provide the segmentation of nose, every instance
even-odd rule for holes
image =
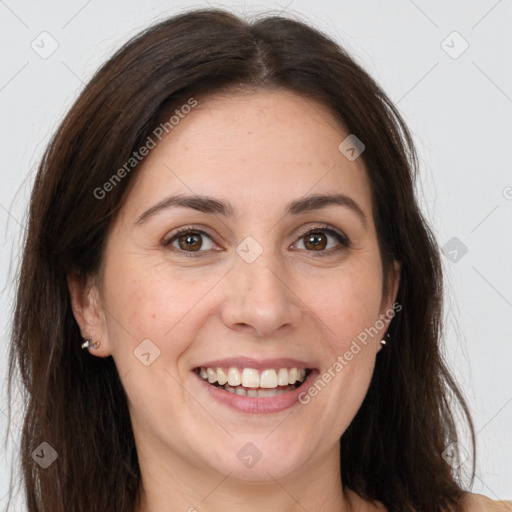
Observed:
[[[226,292],[227,298],[223,304],[221,316],[224,323],[230,329],[249,332],[258,337],[269,337],[278,330],[293,329],[297,327],[302,314],[301,301],[294,291],[289,279],[287,270],[273,258],[264,253],[258,257],[256,261],[248,263],[241,258],[237,258],[231,271],[226,276],[228,280]]]

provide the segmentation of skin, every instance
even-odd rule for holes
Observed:
[[[370,183],[361,157],[350,162],[337,148],[347,135],[325,107],[288,91],[273,90],[206,97],[146,156],[109,235],[100,271],[83,285],[72,277],[68,279],[74,313],[83,335],[101,343],[97,349],[89,349],[92,356],[113,357],[127,394],[142,475],[143,488],[138,512],[178,510],[223,511],[235,508],[240,512],[265,510],[274,511],[386,510],[378,503],[368,503],[350,491],[348,498],[341,492],[339,439],[357,413],[367,391],[388,321],[310,403],[272,414],[245,414],[213,401],[191,369],[208,360],[236,356],[260,358],[291,357],[308,361],[322,373],[346,352],[359,334],[393,306],[398,286],[398,265],[390,276],[389,292],[384,296],[382,266],[373,219]],[[235,213],[232,218],[177,206],[161,212],[142,224],[135,224],[140,215],[166,197],[175,194],[205,194],[232,203]],[[351,208],[336,205],[303,214],[285,216],[285,205],[306,195],[337,192],[347,195],[357,203],[366,216],[366,226]],[[185,257],[175,238],[174,250],[164,244],[178,227],[189,226],[207,231],[199,257]],[[323,255],[306,243],[299,229],[314,228],[326,223],[348,236],[351,246],[329,253],[340,242],[319,228],[328,244]],[[250,265],[237,254],[236,247],[250,234],[261,246],[264,252]],[[147,367],[134,356],[134,349],[148,337],[160,349],[160,356]],[[237,452],[250,441],[263,455],[250,469],[237,458]]]

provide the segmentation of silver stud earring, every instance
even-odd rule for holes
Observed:
[[[386,345],[387,341],[390,341],[390,337],[389,333],[386,333],[386,335],[384,337],[380,342],[383,347]]]
[[[99,347],[100,343],[98,342],[92,343],[92,338],[88,337],[81,345],[81,348],[84,349],[91,348],[95,349]]]

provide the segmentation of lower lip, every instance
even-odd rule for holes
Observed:
[[[273,397],[248,397],[235,394],[210,384],[206,381],[196,374],[202,384],[214,399],[240,412],[251,413],[255,414],[280,412],[300,403],[298,399],[299,395],[308,389],[311,382],[315,379],[318,374],[318,370],[312,370],[302,385],[295,389],[278,395]]]

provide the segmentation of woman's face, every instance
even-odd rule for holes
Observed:
[[[101,357],[112,355],[126,390],[141,467],[151,463],[174,473],[216,473],[246,480],[277,480],[324,467],[331,473],[339,468],[339,439],[358,411],[368,389],[376,357],[394,299],[397,281],[391,283],[389,296],[384,297],[382,267],[373,218],[370,186],[362,158],[349,159],[337,148],[347,136],[324,107],[287,91],[260,91],[256,93],[214,96],[199,102],[145,158],[109,235],[100,272],[93,283],[81,323],[82,331],[102,344],[90,353]],[[305,373],[308,379],[297,390],[288,383]],[[336,200],[314,200],[315,196],[338,196]],[[228,377],[231,390],[218,387]],[[317,378],[322,381],[314,392],[311,387]]]

